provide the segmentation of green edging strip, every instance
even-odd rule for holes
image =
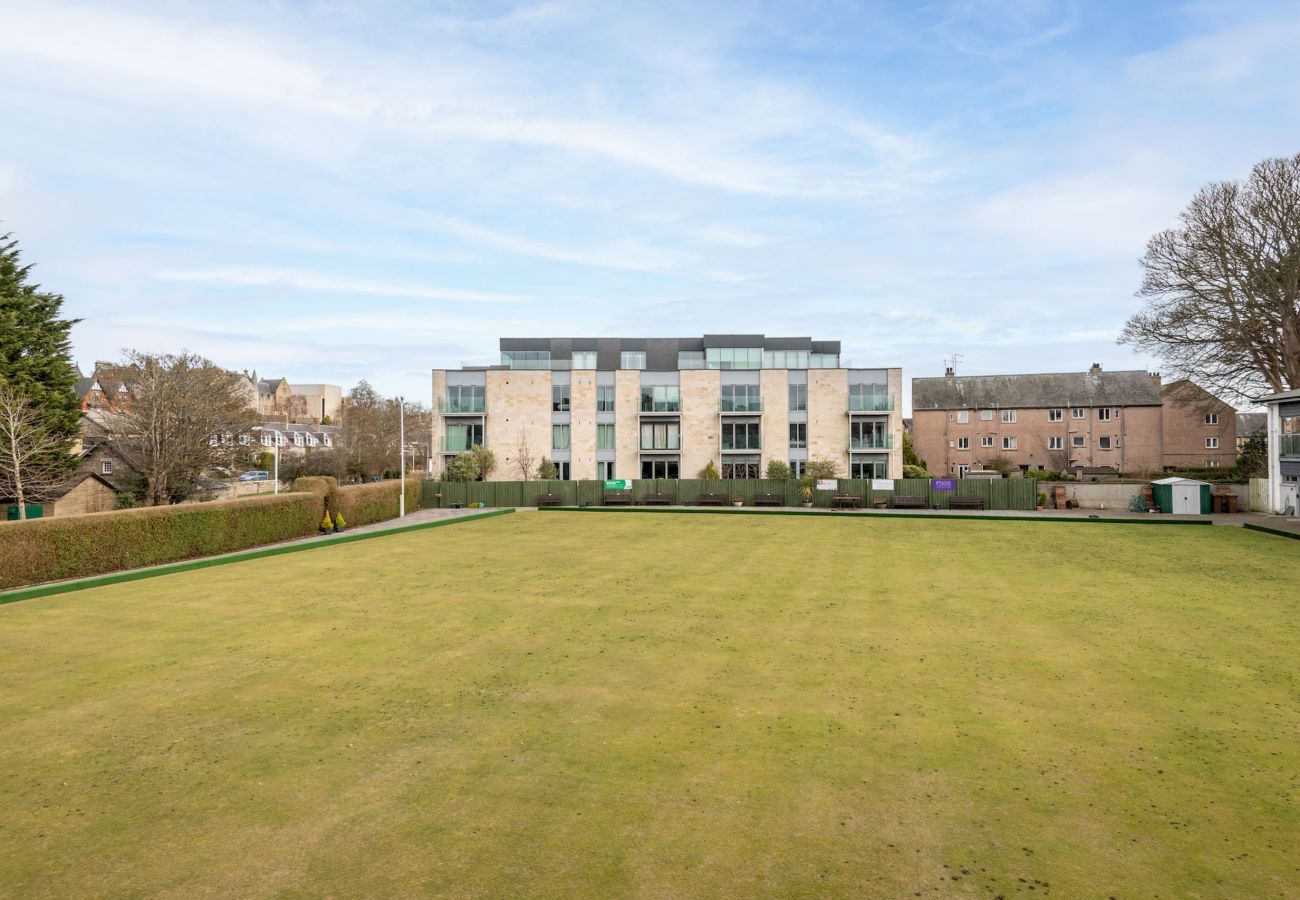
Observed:
[[[357,534],[346,534],[330,539],[237,552],[223,556],[203,558],[69,581],[31,587],[0,593],[0,605],[40,597],[212,567],[333,546],[391,535],[411,532],[514,513],[512,507],[463,516]]]
[[[769,510],[745,508],[651,507],[542,507],[538,511],[551,512],[639,513],[753,515],[771,516],[775,515],[849,518],[882,520],[910,518],[949,521],[967,521],[1094,523],[1180,526],[1210,526],[1214,523],[1210,519],[1178,520],[1166,518],[1061,517],[1002,516],[979,514],[960,514],[896,512],[877,514],[866,511],[853,512],[846,510],[773,508]]]
[[[1300,540],[1300,533],[1252,523],[1244,523],[1242,527],[1249,530],[1256,531],[1286,538]]]

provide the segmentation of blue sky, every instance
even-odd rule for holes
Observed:
[[[499,335],[675,335],[743,331],[839,338],[854,366],[902,365],[905,378],[941,373],[945,357],[959,352],[964,373],[1159,367],[1113,341],[1136,301],[1145,238],[1170,224],[1202,183],[1243,176],[1257,159],[1300,151],[1300,80],[1293,69],[1300,25],[1295,2],[1137,3],[983,0],[926,3],[488,2],[61,3],[0,1],[0,229],[15,232],[41,283],[66,295],[78,361],[115,358],[121,348],[199,351],[228,367],[348,386],[364,376],[382,390],[428,401],[428,369],[496,361]]]

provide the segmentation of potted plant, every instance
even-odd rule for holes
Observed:
[[[320,524],[319,529],[320,534],[326,534],[330,532],[333,526],[329,513],[326,511]]]
[[[743,495],[734,492],[730,497],[733,507],[743,507],[744,498]]]
[[[814,489],[815,481],[811,476],[804,476],[799,479],[800,488],[799,492],[802,502],[803,508],[811,508],[813,504]]]
[[[334,531],[337,532],[344,530],[346,526],[346,522],[341,512],[339,512],[334,514]]]
[[[1037,501],[1037,511],[1040,512],[1044,511],[1048,500],[1047,492],[1040,492]]]

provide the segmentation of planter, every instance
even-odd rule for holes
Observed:
[[[743,501],[732,501],[732,506],[738,508],[743,507]]]
[[[811,508],[813,505],[812,501],[805,501],[801,504],[803,508]]]
[[[1044,507],[1040,505],[1036,507],[1036,511],[1040,513],[1044,511]]]

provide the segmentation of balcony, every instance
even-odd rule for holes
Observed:
[[[1300,434],[1283,434],[1279,436],[1279,456],[1289,458],[1300,458]]]
[[[721,441],[721,450],[724,452],[760,452],[762,448],[761,445],[761,440],[753,441],[744,441],[728,440],[724,437]]]
[[[474,446],[483,444],[482,440],[475,440],[467,436],[455,436],[443,435],[440,441],[441,451],[445,453],[457,453],[467,451]]]
[[[445,397],[438,400],[438,411],[440,415],[486,415],[486,403],[484,398],[468,398],[454,399]]]
[[[642,403],[639,410],[640,415],[680,415],[681,411],[681,403],[679,399],[678,401],[660,401],[652,403]]]
[[[724,414],[762,414],[762,400],[757,398],[747,399],[722,399],[719,403],[719,413]]]
[[[888,396],[877,395],[865,396],[852,396],[848,397],[847,410],[848,414],[863,413],[885,413],[892,412],[895,408],[895,399],[892,395]]]
[[[681,443],[680,436],[675,436],[663,441],[655,442],[642,442],[639,449],[644,452],[664,452],[679,451],[681,448]]]
[[[859,438],[851,438],[848,444],[848,451],[853,452],[886,451],[892,449],[892,435],[885,435],[871,436]]]

